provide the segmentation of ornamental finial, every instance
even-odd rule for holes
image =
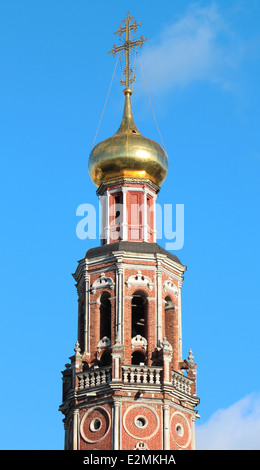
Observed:
[[[133,48],[142,47],[144,43],[148,41],[148,39],[146,39],[141,35],[138,40],[131,40],[131,32],[136,33],[137,29],[142,25],[142,23],[138,23],[128,12],[127,15],[122,21],[126,25],[124,26],[120,25],[118,29],[115,33],[119,36],[120,40],[123,44],[119,46],[114,45],[112,49],[108,52],[111,53],[115,56],[117,52],[125,51],[125,68],[121,71],[125,76],[125,80],[121,80],[120,82],[127,90],[130,89],[130,85],[135,81],[136,76],[132,74],[135,72],[131,68],[131,53]],[[123,34],[125,34],[124,43],[122,39]]]

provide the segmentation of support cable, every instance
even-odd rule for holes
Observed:
[[[91,149],[92,150],[95,143],[96,139],[100,126],[104,113],[108,99],[110,92],[111,88],[114,78],[118,62],[119,56],[118,54],[117,58],[116,63],[112,77],[108,92],[105,102],[104,106],[99,123],[97,129],[94,139]]]
[[[141,70],[145,86],[149,101],[153,115],[158,132],[162,143],[162,145],[165,151],[166,151],[166,149],[160,132],[156,119],[154,111],[152,105],[150,97],[147,86],[145,79],[143,70],[141,62],[140,57],[138,50],[137,51],[138,57]]]

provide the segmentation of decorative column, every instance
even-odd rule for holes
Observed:
[[[105,229],[106,243],[110,243],[110,194],[108,189],[106,192],[106,216],[105,221],[106,219],[105,225]]]
[[[156,215],[156,205],[157,195],[155,195],[154,198],[153,208],[154,214],[153,232],[153,243],[156,243],[157,239],[157,232]]]
[[[124,346],[118,342],[118,338],[116,336],[116,342],[112,347],[112,382],[115,382],[122,381],[122,364],[124,352]]]
[[[127,233],[128,228],[127,221],[128,220],[127,207],[126,198],[127,200],[127,189],[126,187],[122,187],[123,202],[122,207],[123,211],[122,228],[122,238],[123,240],[127,240],[128,236],[128,231]]]
[[[147,189],[148,188],[144,187],[143,192],[143,239],[146,243],[148,239],[147,232]]]
[[[164,337],[163,341],[161,344],[161,352],[163,364],[163,384],[167,385],[171,384],[171,363],[173,350],[172,347],[165,337]]]
[[[161,264],[157,257],[156,281],[157,292],[156,297],[157,295],[157,316],[156,323],[157,321],[156,336],[156,344],[159,345],[162,340],[162,289],[162,278],[161,269],[160,271]]]
[[[120,420],[121,404],[119,400],[115,399],[114,403],[113,412],[113,450],[120,450],[120,436],[121,432],[120,425]]]
[[[78,437],[79,419],[79,411],[78,409],[74,409],[73,412],[73,450],[78,450],[78,441],[79,441]]]
[[[86,272],[85,275],[85,320],[84,339],[85,349],[84,353],[90,354],[89,333],[90,322],[89,301],[89,297],[90,281],[90,277]]]
[[[196,382],[197,368],[197,364],[193,361],[194,357],[192,354],[192,350],[190,348],[188,359],[188,369],[187,374],[190,379],[193,379],[193,382],[191,386],[191,394],[194,396],[196,396]]]
[[[116,306],[116,328],[115,337],[118,338],[119,343],[123,344],[124,343],[123,336],[123,275],[124,269],[123,271],[122,261],[118,260],[116,276],[116,295],[117,299]]]
[[[178,350],[178,361],[182,361],[182,319],[181,300],[181,286],[179,282],[178,289],[178,335],[179,339]]]
[[[191,418],[191,449],[194,450],[195,450],[195,421],[196,417],[194,414]]]
[[[163,408],[163,449],[166,450],[170,450],[170,409],[169,404],[164,403]]]

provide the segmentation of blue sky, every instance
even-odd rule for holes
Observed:
[[[97,204],[95,189],[87,173],[88,156],[95,136],[115,65],[115,59],[108,53],[116,39],[113,34],[128,11],[143,23],[142,34],[150,40],[140,53],[143,70],[159,128],[169,157],[169,173],[160,193],[159,204],[185,204],[185,240],[183,248],[175,253],[187,267],[182,294],[183,314],[183,356],[187,358],[190,347],[198,364],[198,387],[200,420],[197,425],[197,448],[259,448],[260,414],[260,380],[257,365],[259,336],[259,183],[260,153],[259,128],[260,36],[259,32],[260,6],[258,0],[202,1],[125,1],[11,0],[0,4],[0,73],[1,229],[1,419],[1,449],[62,449],[64,432],[61,413],[57,411],[61,401],[61,371],[73,352],[77,331],[77,297],[72,274],[88,248],[97,244],[95,240],[79,240],[76,235],[76,208],[83,203]],[[137,64],[133,101],[134,117],[139,130],[147,136],[160,141],[140,71]],[[96,141],[114,134],[119,125],[122,113],[123,99],[118,67]]]

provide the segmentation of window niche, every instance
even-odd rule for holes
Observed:
[[[111,309],[110,294],[106,292],[105,292],[101,295],[100,300],[100,340],[106,337],[110,340],[111,340]]]

